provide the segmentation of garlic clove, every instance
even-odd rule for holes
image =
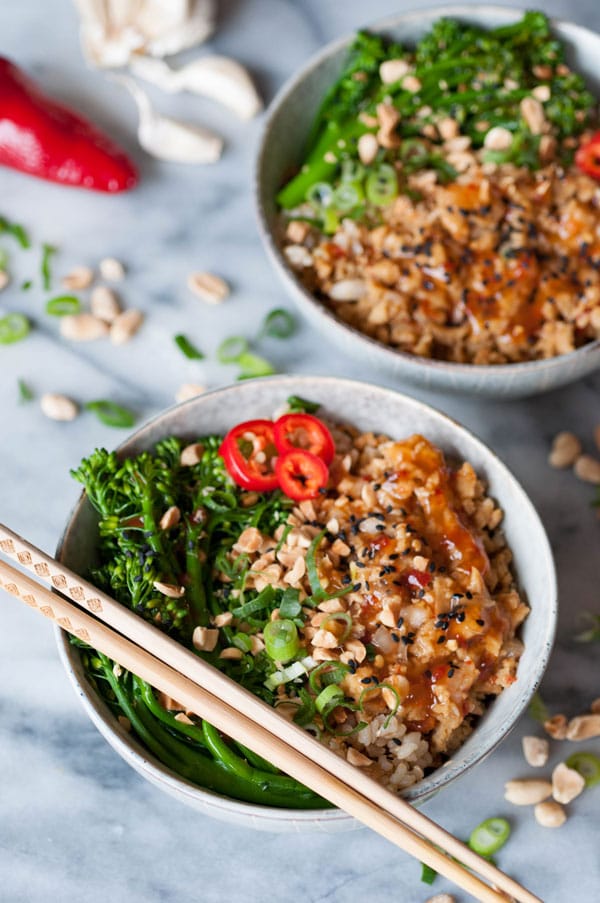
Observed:
[[[203,42],[214,31],[216,6],[215,0],[146,0],[142,3],[138,0],[74,0],[81,18],[80,36],[84,54],[90,65],[108,68],[125,66],[134,54],[145,53],[158,57],[168,55]]]
[[[259,113],[264,106],[246,69],[233,59],[227,57],[214,55],[199,58],[178,70],[173,70],[164,62],[143,57],[134,58],[131,63],[132,72],[168,92],[187,91],[211,98],[229,108],[243,120],[249,120]]]
[[[120,76],[115,78],[130,91],[137,105],[139,114],[138,139],[141,146],[154,157],[167,161],[185,163],[212,163],[220,158],[223,147],[223,141],[218,135],[204,128],[162,116],[153,109],[145,92],[130,78]]]

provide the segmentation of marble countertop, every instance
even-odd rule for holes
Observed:
[[[174,347],[171,336],[183,331],[210,356],[222,338],[232,332],[253,335],[259,316],[287,302],[263,252],[256,231],[249,186],[260,121],[240,126],[211,102],[151,93],[162,110],[208,124],[225,134],[229,146],[220,164],[207,168],[158,164],[135,148],[131,99],[101,73],[87,70],[80,55],[75,10],[66,0],[22,0],[0,4],[0,53],[12,57],[37,76],[52,93],[85,109],[136,154],[142,168],[143,184],[134,193],[110,197],[61,188],[5,170],[0,172],[0,213],[29,227],[38,249],[44,240],[58,246],[56,272],[112,255],[126,262],[129,273],[121,289],[127,305],[145,310],[147,321],[138,337],[124,349],[101,343],[67,345],[41,312],[44,296],[35,286],[27,295],[8,288],[0,297],[0,310],[28,310],[38,325],[26,342],[0,350],[0,519],[51,552],[78,491],[67,471],[96,445],[115,446],[121,435],[86,415],[67,425],[46,420],[35,403],[18,404],[17,381],[22,378],[35,392],[62,391],[82,401],[110,396],[148,417],[171,404],[178,384],[189,381],[215,386],[233,379],[234,373],[209,361],[187,362]],[[49,624],[1,593],[0,678],[0,899],[9,903],[84,903],[104,899],[117,903],[219,903],[223,901],[353,901],[417,903],[451,887],[440,878],[431,890],[419,882],[420,866],[368,830],[333,836],[264,834],[220,824],[183,807],[140,779],[108,746],[87,719],[62,670]],[[592,490],[568,473],[550,471],[545,460],[552,435],[571,428],[588,442],[599,417],[600,376],[545,397],[510,403],[482,402],[409,390],[464,423],[500,454],[530,494],[550,534],[559,572],[561,597],[560,630],[541,693],[556,711],[579,714],[600,692],[597,650],[573,642],[579,612],[599,609],[598,521],[590,505]],[[520,753],[522,735],[540,730],[526,715],[498,752],[427,805],[426,813],[462,838],[486,816],[507,815],[513,823],[513,838],[498,858],[500,865],[552,903],[590,903],[600,897],[598,842],[600,790],[590,791],[571,804],[568,823],[556,832],[537,827],[530,810],[516,810],[502,800],[503,781],[529,773]],[[326,41],[370,20],[416,4],[397,0],[349,0],[230,0],[221,4],[221,25],[210,47],[235,56],[252,68],[267,100],[287,76]],[[347,375],[390,385],[376,373],[346,358],[305,324],[290,343],[271,342],[262,348],[282,372]],[[186,275],[195,268],[220,272],[234,288],[230,300],[220,308],[205,306],[186,290]],[[552,0],[543,4],[547,11],[600,29],[598,0]],[[39,271],[39,249],[13,255],[14,285]],[[557,745],[551,765],[567,753]],[[600,753],[599,741],[584,744]]]

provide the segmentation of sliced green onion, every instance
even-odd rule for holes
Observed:
[[[42,251],[41,272],[43,288],[47,291],[51,289],[51,277],[50,262],[53,255],[56,251],[56,248],[48,244],[43,244]]]
[[[26,291],[30,290],[34,282],[30,279],[23,281],[21,285],[21,290]]]
[[[306,674],[306,670],[301,662],[296,661],[282,670],[274,672],[265,682],[265,687],[270,690],[274,689],[278,686],[282,685]]]
[[[294,618],[299,616],[303,610],[299,600],[299,592],[297,589],[289,588],[284,591],[279,607],[279,614],[281,619]]]
[[[232,610],[234,617],[242,619],[261,611],[270,606],[274,599],[274,590],[271,585],[267,585],[254,599]]]
[[[531,718],[536,721],[542,723],[549,719],[550,715],[548,708],[538,692],[536,692],[532,698],[528,708],[528,712]]]
[[[352,628],[352,618],[350,614],[346,612],[334,612],[327,614],[327,618],[322,622],[322,626],[326,622],[333,620],[343,621],[346,626],[342,634],[339,638],[339,644],[343,643],[350,635]]]
[[[188,340],[186,336],[182,334],[179,334],[174,337],[174,341],[177,346],[188,359],[196,360],[200,360],[204,358],[204,354]]]
[[[425,864],[426,863],[421,863],[422,868],[421,875],[421,881],[429,885],[432,885],[436,878],[438,873],[431,867]]]
[[[307,604],[315,606],[321,602],[331,599],[337,598],[347,593],[352,591],[352,584],[333,593],[328,594],[321,584],[317,568],[316,559],[316,552],[326,532],[324,528],[312,541],[306,555],[306,567],[312,594]]]
[[[398,180],[396,170],[388,164],[382,164],[377,170],[369,174],[366,181],[366,195],[369,202],[378,206],[385,206],[392,202],[398,195]]]
[[[101,422],[108,426],[119,428],[127,428],[133,426],[136,420],[136,415],[129,410],[109,400],[97,400],[86,403],[85,408],[95,414]]]
[[[358,708],[360,711],[364,711],[364,701],[367,695],[375,691],[379,691],[385,688],[389,690],[394,694],[396,702],[394,707],[384,721],[384,728],[387,728],[391,718],[396,714],[400,704],[400,697],[398,692],[395,687],[388,683],[383,683],[375,686],[367,687],[361,692],[358,702]]]
[[[600,783],[600,757],[592,753],[584,752],[576,752],[567,758],[565,763],[568,767],[577,771],[585,780],[586,786],[590,787]]]
[[[297,653],[300,647],[297,627],[293,621],[289,619],[280,619],[266,624],[263,633],[266,651],[269,657],[277,661],[284,663],[290,661]]]
[[[53,316],[57,316],[61,317],[67,315],[79,314],[81,307],[80,299],[73,295],[62,295],[49,300],[46,305],[46,313]]]
[[[233,637],[232,641],[234,646],[246,653],[251,651],[252,647],[252,641],[250,636],[242,632],[237,632]]]
[[[312,690],[318,695],[324,687],[333,684],[338,684],[345,676],[350,671],[349,666],[336,660],[323,662],[311,671],[309,675],[309,683]]]
[[[348,212],[361,204],[365,198],[365,193],[360,182],[342,182],[335,190],[333,198],[332,205],[337,211],[344,212]]]
[[[34,394],[25,382],[21,379],[18,380],[19,399],[21,403],[25,403],[34,399]]]
[[[471,834],[468,841],[468,846],[474,851],[480,855],[486,857],[491,856],[504,846],[510,836],[511,830],[510,824],[506,819],[499,817],[493,817],[483,821],[480,825],[475,828]]]
[[[354,159],[348,158],[343,161],[341,167],[341,177],[342,181],[352,183],[357,182],[361,182],[364,178],[366,174],[366,169],[362,163]]]
[[[291,413],[315,413],[321,407],[320,403],[310,401],[296,395],[292,395],[287,398],[288,411]]]
[[[344,694],[341,688],[335,684],[330,684],[321,691],[315,700],[315,706],[318,712],[322,714],[326,708],[329,709],[331,703],[335,700],[344,699]]]
[[[296,330],[296,321],[290,312],[282,308],[277,308],[270,311],[265,318],[259,334],[260,336],[264,335],[275,338],[285,339],[291,337]]]
[[[17,342],[25,338],[30,331],[30,322],[23,314],[12,312],[0,319],[0,344],[9,344]]]
[[[238,336],[233,336],[224,340],[219,346],[217,350],[217,357],[220,362],[225,364],[230,363],[236,363],[243,354],[249,351],[249,343],[244,337]]]
[[[27,249],[31,247],[31,243],[28,235],[24,227],[16,223],[12,223],[2,216],[0,216],[0,233],[4,233],[12,235],[18,242],[23,249]]]
[[[324,210],[323,221],[323,230],[325,234],[331,235],[336,233],[340,226],[340,221],[337,212],[329,207]]]
[[[323,182],[318,182],[310,186],[306,193],[305,198],[306,201],[316,206],[325,208],[331,205],[333,197],[333,190],[330,184]]]
[[[275,373],[274,367],[264,358],[250,352],[245,352],[237,357],[237,363],[241,369],[237,378],[240,380],[271,375]]]
[[[298,693],[301,704],[294,716],[294,722],[300,726],[306,727],[312,723],[316,713],[316,709],[314,701],[309,692],[303,687],[298,687]]]

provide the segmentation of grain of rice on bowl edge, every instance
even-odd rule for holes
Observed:
[[[419,434],[398,442],[383,436],[331,425],[337,452],[331,467],[328,495],[299,504],[271,537],[246,528],[233,547],[232,554],[249,556],[248,589],[262,590],[266,585],[299,588],[301,600],[311,595],[306,554],[315,537],[325,530],[316,559],[319,578],[329,594],[351,585],[351,592],[310,609],[299,634],[309,656],[322,665],[320,690],[340,662],[347,666],[342,678],[335,677],[345,697],[356,704],[331,709],[322,740],[389,787],[400,790],[420,780],[427,769],[437,766],[467,738],[488,700],[514,682],[522,645],[515,632],[530,610],[519,595],[510,565],[512,557],[501,528],[502,512],[488,495],[469,462],[449,466],[440,450]],[[292,682],[278,688],[278,711],[293,719],[301,702]]]

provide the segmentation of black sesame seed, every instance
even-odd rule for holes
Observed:
[[[465,612],[461,611],[456,615],[456,619],[457,621],[462,623],[465,619]]]
[[[454,668],[450,668],[448,671],[448,675],[446,675],[450,678],[452,678],[454,674]]]
[[[473,594],[471,592],[467,591],[465,594],[467,599],[471,600],[473,598]]]
[[[443,635],[439,637],[437,641],[438,644],[442,644],[446,641],[446,637]]]
[[[399,553],[393,553],[388,556],[390,560],[395,560],[399,558]]]
[[[428,568],[431,573],[435,572],[436,568],[436,566],[434,562],[430,562]]]
[[[476,623],[481,626],[484,626],[485,622],[483,619],[476,619]]]
[[[371,683],[371,677],[366,677],[360,680],[362,684],[367,684]]]
[[[355,583],[353,586],[353,591],[357,592],[358,591],[361,589],[361,583],[359,582],[360,583]]]
[[[401,615],[397,620],[396,624],[398,628],[401,628],[404,622],[404,619]]]
[[[342,584],[347,585],[351,582],[351,579],[349,575],[344,575],[341,579]]]
[[[392,640],[397,643],[401,642],[400,641],[400,638],[398,634],[392,633],[391,636]]]

